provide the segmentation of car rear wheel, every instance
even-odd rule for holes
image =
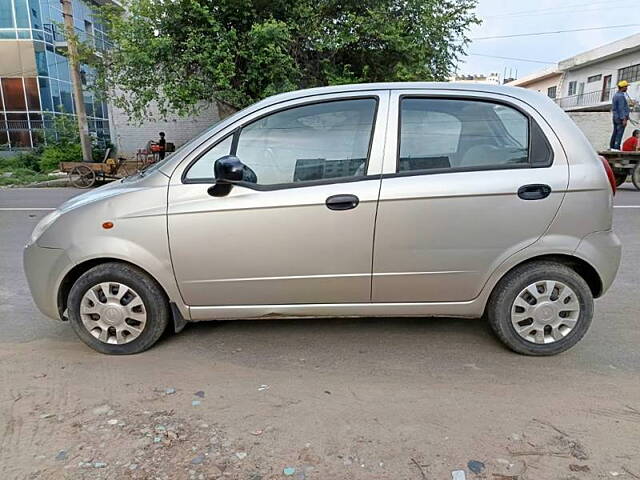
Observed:
[[[593,313],[593,298],[591,290],[583,278],[572,269],[564,265],[546,261],[522,265],[508,273],[496,286],[489,300],[486,313],[491,327],[502,342],[515,352],[527,355],[543,356],[561,353],[574,346],[587,332],[591,324]]]
[[[139,353],[151,347],[161,336],[169,322],[169,306],[161,287],[147,274],[132,266],[120,263],[105,263],[92,268],[79,277],[72,287],[68,299],[68,314],[71,325],[77,335],[89,346],[102,353],[119,355]]]

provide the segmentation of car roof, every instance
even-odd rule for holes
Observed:
[[[519,87],[474,83],[440,82],[384,82],[380,83],[372,83],[350,84],[319,87],[293,91],[275,95],[264,99],[254,104],[250,108],[254,107],[259,108],[289,100],[311,96],[328,94],[382,90],[439,90],[496,94],[505,95],[525,100],[529,103],[538,103],[549,100],[545,95]]]

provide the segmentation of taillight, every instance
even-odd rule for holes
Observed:
[[[608,162],[604,157],[600,156],[599,155],[600,160],[601,160],[603,165],[610,184],[611,186],[613,195],[615,195],[617,190],[615,176],[611,167]]]

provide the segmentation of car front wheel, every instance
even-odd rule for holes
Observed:
[[[571,268],[558,263],[544,261],[522,265],[509,272],[496,286],[489,300],[486,313],[492,329],[502,342],[515,352],[527,355],[542,356],[558,354],[574,346],[588,332],[593,316],[593,298],[591,290],[583,278]]]
[[[128,264],[116,263],[105,263],[92,268],[79,277],[70,290],[68,301],[68,315],[72,328],[82,341],[94,349],[102,353],[119,355],[139,353],[151,347],[161,336],[169,321],[169,306],[161,287],[144,272]]]

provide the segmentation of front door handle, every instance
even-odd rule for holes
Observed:
[[[340,194],[331,196],[326,199],[326,205],[329,209],[334,210],[347,210],[352,209],[358,206],[359,202],[359,198],[357,196],[350,194]]]
[[[550,186],[545,184],[530,184],[522,186],[518,190],[518,195],[520,199],[527,200],[538,200],[543,199],[549,196],[552,190]]]

